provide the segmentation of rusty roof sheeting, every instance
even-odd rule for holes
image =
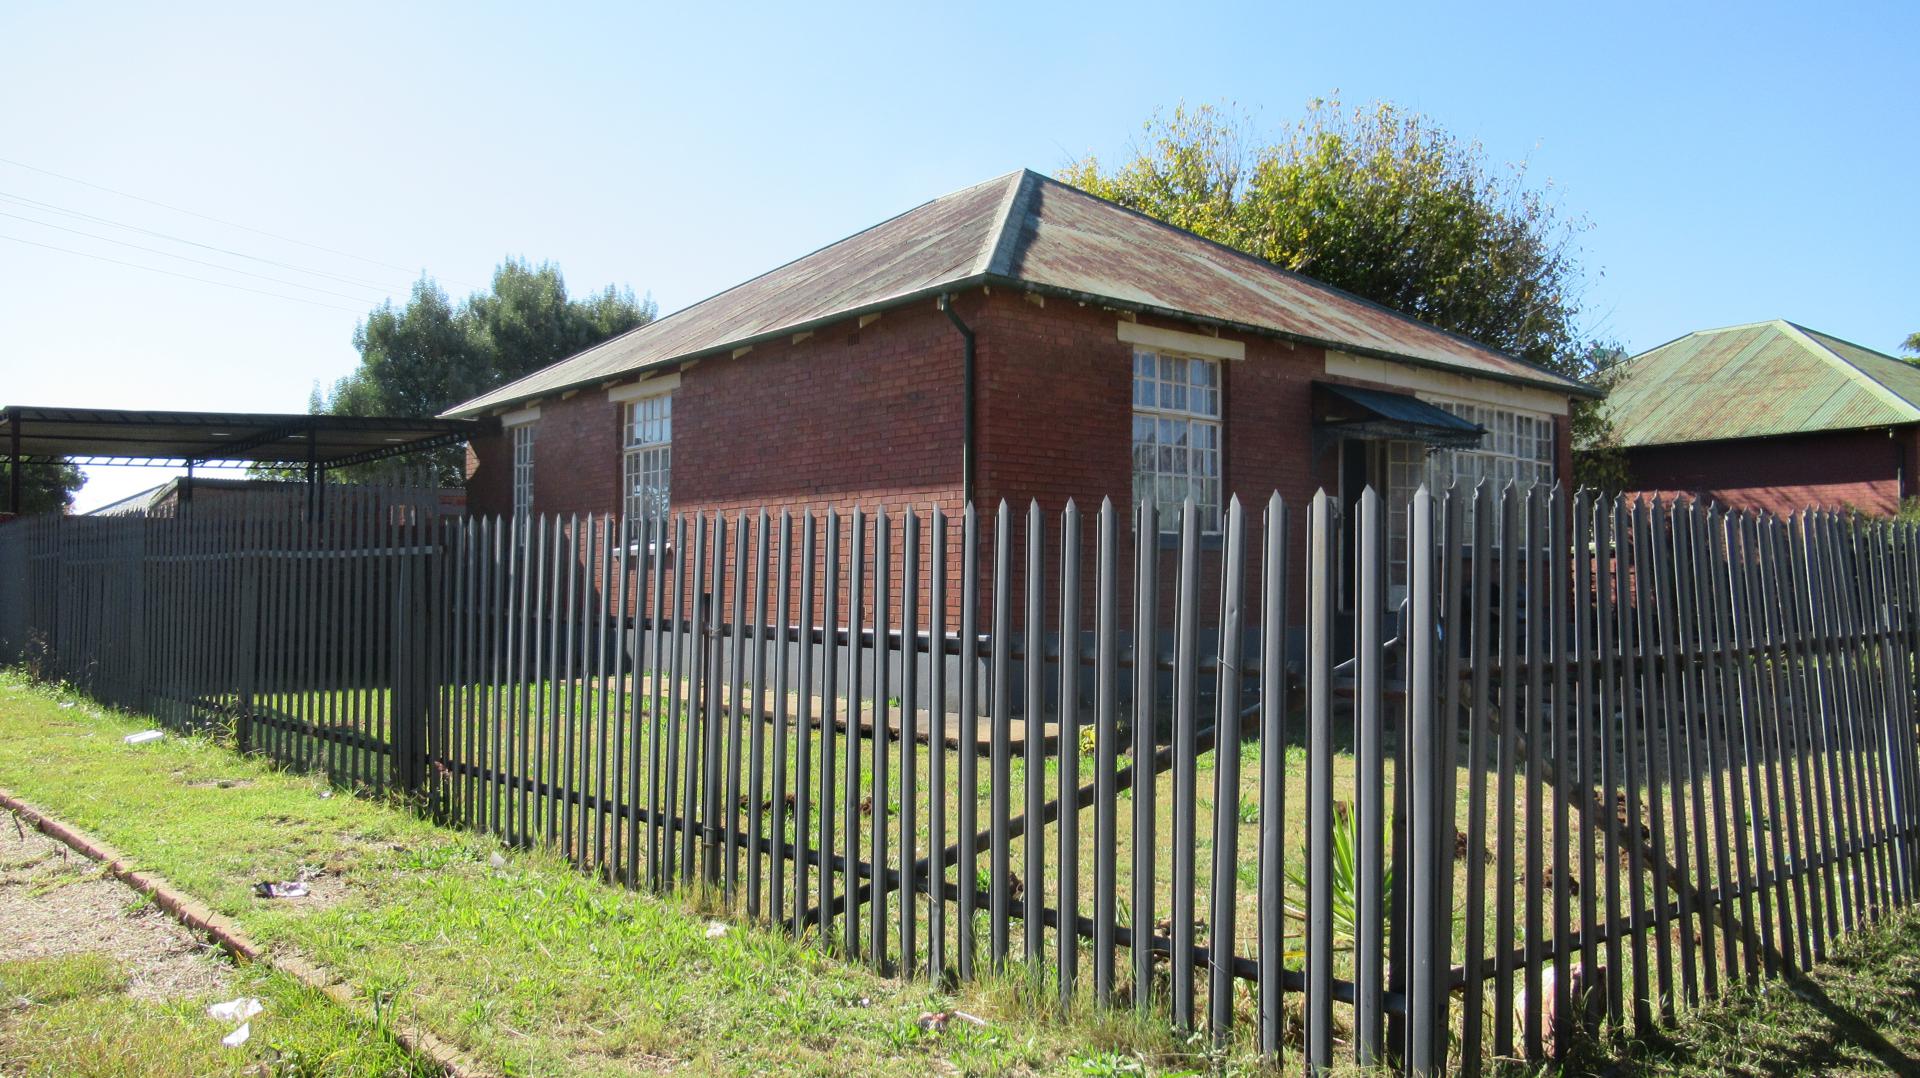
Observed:
[[[1027,170],[1021,170],[944,196],[449,410],[448,416],[475,416],[545,395],[627,375],[942,292],[998,283],[1050,291],[1297,339],[1334,348],[1592,396],[1592,391],[1577,382]]]
[[[1608,397],[1614,429],[1624,446],[1647,446],[1877,427],[1920,422],[1920,369],[1897,359],[1779,319],[1692,333],[1631,358]]]

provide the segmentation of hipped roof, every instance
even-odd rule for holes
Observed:
[[[1613,427],[1622,444],[1632,447],[1881,427],[1920,422],[1920,369],[1897,358],[1779,319],[1694,332],[1629,359],[1609,396]]]
[[[1022,170],[949,194],[453,408],[448,416],[475,416],[543,396],[637,373],[920,299],[995,283],[1352,352],[1588,397],[1598,393],[1576,381],[1030,171]]]

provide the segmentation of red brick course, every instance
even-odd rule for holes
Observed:
[[[1879,515],[1893,515],[1903,498],[1915,495],[1915,464],[1920,461],[1920,428],[1904,427],[1633,449],[1627,453],[1633,492],[1671,497],[1684,495],[1733,507],[1785,515],[1800,509],[1855,509]]]
[[[677,512],[795,511],[806,509],[944,509],[951,519],[949,545],[957,564],[962,510],[963,356],[961,337],[931,300],[887,312],[864,329],[852,320],[822,328],[805,340],[762,343],[740,357],[707,357],[685,368],[674,398],[673,505]],[[1047,518],[1047,575],[1059,572],[1059,512],[1072,497],[1083,512],[1086,620],[1092,619],[1094,539],[1100,500],[1111,497],[1125,529],[1131,522],[1131,345],[1118,338],[1119,312],[1049,296],[1044,305],[998,288],[959,296],[954,306],[977,339],[977,488],[982,562],[991,564],[994,510],[1004,498],[1015,513],[1014,597],[1023,586],[1025,510],[1037,498]],[[1222,363],[1224,489],[1242,497],[1248,520],[1248,595],[1257,595],[1259,522],[1270,494],[1277,490],[1294,511],[1290,560],[1295,587],[1302,581],[1306,511],[1314,490],[1337,483],[1338,453],[1315,453],[1312,436],[1312,382],[1329,379],[1321,349],[1245,335],[1246,361]],[[535,451],[534,509],[538,514],[619,512],[621,407],[598,386],[542,402]],[[476,514],[511,511],[510,449],[505,436],[479,442],[469,454],[469,502]],[[1202,608],[1217,605],[1218,554],[1208,555],[1200,587]],[[1176,566],[1169,550],[1158,568],[1166,605],[1173,600]],[[1559,422],[1561,475],[1569,473],[1565,420]],[[1124,542],[1119,585],[1123,598],[1132,581]],[[1161,328],[1195,332],[1191,323],[1141,318]],[[957,626],[958,575],[949,584]],[[1059,616],[1057,597],[1047,605],[1049,621]],[[891,560],[898,569],[898,521]]]

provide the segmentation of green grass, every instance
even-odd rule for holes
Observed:
[[[1620,1076],[1739,1076],[1920,1074],[1920,911],[1908,910],[1839,944],[1828,961],[1815,969],[1810,980],[1765,983],[1758,989],[1743,989],[1716,1004],[1708,1005],[1667,1038],[1624,1046],[1615,1058],[1579,1057],[1569,1062],[1568,1073],[1601,1073]]]
[[[451,710],[449,753],[458,760],[544,778],[559,769],[564,786],[591,791],[629,791],[636,759],[643,765],[651,749],[643,737],[633,740],[639,753],[630,759],[628,731],[616,716],[628,701],[589,682],[578,686],[532,683],[522,686],[471,686]],[[1554,924],[1553,893],[1537,876],[1554,870],[1552,849],[1558,833],[1578,838],[1580,824],[1550,786],[1533,787],[1526,774],[1526,736],[1521,734],[1513,782],[1508,837],[1498,834],[1500,785],[1491,736],[1485,787],[1485,885],[1478,897],[1484,918],[1483,955],[1496,951],[1497,904],[1503,892],[1513,900],[1512,943],[1525,945],[1530,920],[1538,919],[1542,937],[1551,938]],[[1244,744],[1235,817],[1236,951],[1247,958],[1258,953],[1258,866],[1254,855],[1259,829],[1258,787],[1264,747],[1253,740]],[[1568,913],[1576,926],[1585,908],[1581,891],[1595,896],[1596,915],[1605,917],[1604,884],[1610,874],[1621,891],[1622,908],[1653,901],[1651,874],[1642,877],[1636,894],[1622,858],[1607,859],[1596,832],[1594,864],[1582,865],[1578,843],[1571,844]],[[1305,866],[1306,757],[1301,716],[1291,716],[1284,773],[1288,811],[1282,829],[1284,854],[1290,874]],[[1670,783],[1655,783],[1664,803],[1664,836],[1670,859],[1684,855],[1697,879],[1709,886],[1721,877],[1712,850],[1703,864],[1690,837],[1683,848],[1676,839],[1696,828],[1693,799],[1700,797],[1700,814],[1714,818],[1705,783],[1689,790],[1684,818]],[[1205,917],[1207,891],[1214,861],[1215,752],[1203,752],[1196,761],[1195,831],[1196,913]],[[1172,906],[1173,778],[1165,773],[1155,777],[1155,903],[1146,923],[1165,921]],[[850,776],[845,765],[846,735],[836,737],[836,781],[828,806],[839,849],[845,845],[844,804],[871,800],[874,786],[870,742],[859,743],[858,766]],[[506,820],[492,820],[493,794],[475,783],[455,779],[443,787],[451,815],[511,833],[518,832],[517,797],[505,797]],[[1131,902],[1134,873],[1133,793],[1120,793],[1116,882],[1119,920],[1125,926],[1136,922]],[[988,824],[988,762],[980,760],[980,785],[969,792],[958,780],[958,749],[945,752],[950,842],[957,834],[959,807],[969,794],[980,826]],[[933,751],[921,743],[910,756],[919,777],[915,853],[924,857],[931,849]],[[1095,850],[1093,809],[1080,812],[1077,874],[1082,914],[1091,913]],[[1025,890],[1056,906],[1062,881],[1057,856],[1060,827],[1054,823],[1043,829],[1045,870],[1039,880],[1022,880]],[[380,702],[357,692],[297,698],[297,711],[350,715],[380,712]],[[804,739],[816,763],[806,782],[816,799],[816,820],[822,807],[817,799],[821,735],[818,729],[787,734],[788,790],[798,782],[798,748]],[[1454,961],[1464,959],[1469,853],[1454,862]],[[1333,797],[1350,803],[1356,798],[1357,780],[1354,754],[1337,748],[1333,760]],[[581,814],[569,808],[552,828],[562,849],[577,849],[589,861],[594,858],[598,835],[569,839]],[[1736,767],[1718,773],[1728,808],[1736,814],[1747,801],[1747,770]],[[1709,964],[1718,970],[1727,951],[1723,930],[1709,951],[1702,935],[1693,942],[1702,988],[1706,988]],[[1017,747],[1009,769],[1009,800],[1015,817],[1023,813],[1028,770]],[[1469,774],[1464,747],[1455,780],[1455,823],[1463,829],[1468,821]],[[1236,1035],[1244,1038],[1251,1027],[1255,1000],[1249,983],[1235,986]],[[1511,1009],[1497,1005],[1491,978],[1487,979],[1485,1007],[1488,1049],[1497,1043],[1493,1028],[1510,1020]],[[766,739],[765,791],[774,790],[771,727],[750,722],[728,729],[747,741],[756,730]],[[535,796],[528,799],[533,835],[545,842],[552,805]],[[898,744],[890,746],[889,824],[897,824],[900,754]],[[1091,784],[1096,771],[1091,738],[1083,738],[1077,784]],[[927,898],[919,898],[919,963],[926,962],[930,928]],[[1058,790],[1058,761],[1049,753],[1044,762],[1043,797],[1051,802]],[[1012,841],[1010,863],[1016,876],[1025,876],[1026,837]],[[1287,963],[1299,965],[1299,921],[1288,919]],[[983,913],[974,932],[977,965],[986,966],[987,923]],[[1513,873],[1503,878],[1490,853],[1504,846],[1513,850]],[[1391,804],[1396,768],[1391,752],[1382,766],[1385,802]],[[1058,935],[1051,928],[1042,932],[1041,964],[1052,964]],[[1675,987],[1680,991],[1678,924],[1670,924],[1667,938],[1675,956]],[[897,867],[902,859],[897,826],[889,827],[889,862]],[[1016,923],[1010,933],[1012,959],[1023,960],[1023,928]],[[1335,976],[1351,977],[1351,953],[1343,949],[1335,958]],[[587,816],[588,827],[618,835],[620,822]],[[1538,827],[1539,866],[1528,865],[1529,830]],[[871,817],[862,809],[859,822],[862,856],[866,857]],[[1129,958],[1123,951],[1118,959],[1122,994],[1130,988]],[[648,680],[638,698],[644,709],[662,701]],[[1289,883],[1288,908],[1297,914],[1304,888]],[[900,898],[887,899],[887,923],[897,922]],[[818,873],[809,880],[808,904],[820,899]],[[956,946],[955,917],[949,912],[949,962]],[[1081,970],[1091,969],[1091,948],[1082,941]],[[770,694],[753,698],[762,714],[771,712]],[[1195,993],[1204,1014],[1207,994],[1203,975]],[[550,746],[571,746],[558,760],[547,759]],[[1337,1005],[1334,1020],[1343,1027],[1351,1012]],[[297,742],[280,747],[298,757],[304,747]],[[1708,846],[1731,841],[1726,834],[1714,840],[1710,821]],[[1665,742],[1656,743],[1655,760],[1666,760]],[[1516,974],[1514,989],[1525,989],[1527,976]],[[783,817],[785,834],[792,840],[792,819]],[[865,947],[865,925],[856,931],[859,946]],[[960,869],[950,866],[948,880],[958,881]],[[1463,1021],[1464,1009],[1456,1005],[1453,1021]],[[1762,825],[1774,838],[1780,835],[1771,822]],[[1195,937],[1205,943],[1209,934],[1203,925]],[[1122,745],[1121,767],[1132,762]],[[523,702],[495,711],[502,701]],[[1853,759],[1841,753],[1842,764],[1853,767]],[[477,806],[477,818],[464,815]]]
[[[352,1017],[324,996],[279,973],[256,967],[239,971],[229,993],[259,997],[265,1010],[251,1019],[251,1039],[237,1049],[220,1044],[233,1025],[207,1018],[203,1010],[213,999],[196,997],[154,1002],[128,996],[126,971],[99,953],[78,955],[0,963],[0,1074],[68,1078],[87,1076],[195,1076],[236,1074],[315,1075],[425,1075],[430,1073],[368,1022]]]
[[[708,909],[698,897],[659,899],[598,884],[549,853],[508,851],[506,868],[493,868],[494,841],[436,826],[401,807],[347,796],[322,797],[323,781],[236,756],[212,740],[171,736],[158,743],[128,748],[119,738],[149,724],[0,674],[0,783],[99,836],[232,918],[276,954],[300,954],[331,969],[402,1028],[423,1026],[507,1074],[641,1073],[672,1066],[678,1074],[900,1074],[1083,1074],[1140,1061],[1151,1074],[1203,1069],[1213,1064],[1158,1028],[1138,1026],[1128,1014],[1075,1013],[1068,1022],[1026,998],[1023,977],[944,990],[924,982],[888,980],[776,932],[737,926],[717,940],[707,938]],[[303,866],[322,867],[344,884],[328,904],[274,903],[252,897],[253,882],[289,877]],[[989,1020],[985,1030],[954,1023],[945,1034],[921,1031],[918,1015],[957,1006]],[[84,1051],[85,1023],[65,1027],[57,1051]]]

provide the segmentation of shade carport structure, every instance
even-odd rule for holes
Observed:
[[[303,468],[309,485],[320,483],[327,471],[460,444],[486,431],[489,420],[316,415],[299,413],[246,413],[45,407],[16,405],[0,409],[0,444],[10,465],[6,509],[18,513],[22,467],[65,464],[150,466],[186,469],[188,490],[196,466],[255,466]]]

